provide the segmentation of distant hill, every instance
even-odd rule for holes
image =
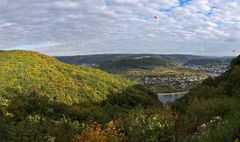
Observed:
[[[136,58],[123,59],[107,61],[101,64],[100,64],[99,68],[106,71],[116,71],[120,70],[135,69],[149,69],[154,68],[159,66],[166,67],[171,67],[176,66],[175,64],[169,61],[161,60],[160,58],[154,57],[134,57]]]
[[[185,66],[192,65],[215,65],[230,64],[232,60],[232,58],[230,57],[221,57],[217,58],[205,58],[193,59],[189,61],[184,64]]]
[[[101,54],[97,55],[89,55],[71,56],[64,56],[54,57],[66,63],[75,64],[79,65],[80,64],[95,64],[99,65],[107,61],[113,61],[121,59],[129,59],[133,58],[150,57],[159,58],[162,60],[172,61],[177,63],[179,64],[183,64],[190,60],[195,59],[201,58],[202,56],[187,55],[173,54],[168,55],[166,54]]]

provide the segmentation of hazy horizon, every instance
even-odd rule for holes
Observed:
[[[207,56],[232,56],[239,53],[240,49],[240,0],[234,0],[158,0],[154,1],[148,0],[72,0],[21,0],[17,1],[5,0],[0,0],[0,50],[4,50],[19,49],[36,51],[53,56],[87,55],[92,54],[183,54]],[[237,53],[233,53],[234,48]]]

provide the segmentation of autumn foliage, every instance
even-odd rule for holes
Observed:
[[[96,123],[91,124],[84,130],[75,136],[74,142],[119,142],[123,141],[124,137],[124,135],[115,125],[113,121],[111,121],[104,126],[101,125]]]

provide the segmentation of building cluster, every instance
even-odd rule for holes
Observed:
[[[184,75],[180,75],[178,76],[168,76],[164,77],[150,76],[144,76],[136,79],[136,81],[140,83],[140,84],[149,85],[158,85],[156,84],[165,85],[172,85],[176,86],[180,88],[188,88],[195,84],[199,83],[207,77],[200,77],[202,76],[196,77]]]
[[[207,72],[210,76],[214,76],[212,77],[218,76],[225,72],[227,70],[228,70],[229,65],[227,64],[210,65],[190,65],[192,64],[184,66],[186,68],[195,70]]]

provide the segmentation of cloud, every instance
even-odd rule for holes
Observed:
[[[13,48],[28,48],[46,53],[50,55],[63,55],[82,54],[105,53],[150,53],[183,53],[202,54],[231,55],[231,48],[240,48],[240,14],[240,1],[236,0],[227,1],[225,0],[40,0],[20,0],[16,1],[4,0],[0,0],[0,49]],[[155,23],[151,17],[157,16],[158,20]],[[48,43],[60,43],[52,46]]]
[[[46,43],[33,44],[29,44],[23,45],[12,47],[7,48],[4,50],[36,50],[40,51],[44,49],[45,48],[50,48],[55,46],[59,46],[61,45],[60,43],[50,42],[44,42]]]
[[[15,25],[14,23],[7,22],[5,23],[0,23],[0,29],[7,28],[11,27]]]
[[[204,13],[208,12],[211,8],[209,4],[208,0],[192,0],[187,6],[187,8],[189,8],[194,11],[199,12],[203,12]]]
[[[65,1],[67,0],[63,1],[58,1],[54,3],[54,7],[55,6],[59,8],[70,9],[75,9],[79,7],[79,3],[70,1]]]

